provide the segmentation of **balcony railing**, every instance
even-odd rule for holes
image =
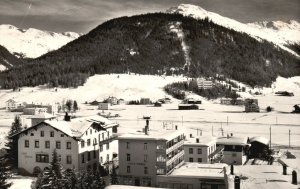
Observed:
[[[180,147],[181,146],[183,146],[184,140],[182,140],[178,142],[169,148],[167,148],[166,153],[167,154]]]

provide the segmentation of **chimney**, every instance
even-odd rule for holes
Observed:
[[[234,189],[240,189],[240,177],[239,176],[235,176],[234,181]]]
[[[227,135],[227,139],[229,139],[230,138],[228,133]]]
[[[294,169],[292,172],[292,184],[297,185],[297,173]]]
[[[233,133],[231,133],[231,138],[233,135]]]
[[[287,175],[287,166],[285,164],[281,165],[283,166],[283,175]]]
[[[178,130],[178,126],[176,124],[175,126],[175,130]]]
[[[230,174],[233,175],[234,175],[234,167],[233,163],[230,167]]]
[[[196,138],[196,143],[199,143],[199,138]]]
[[[64,117],[64,121],[70,121],[71,119],[67,112],[66,112]]]
[[[191,139],[193,137],[191,133],[190,136]]]
[[[147,134],[148,136],[148,126],[145,126],[144,131],[146,136]]]

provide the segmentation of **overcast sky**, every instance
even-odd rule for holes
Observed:
[[[186,3],[198,5],[205,9],[237,20],[243,22],[250,22],[268,20],[287,20],[294,19],[300,21],[300,0],[106,0],[108,1],[100,0],[0,0],[0,24],[11,24],[21,28],[29,28],[29,27],[58,32],[71,31],[85,33],[96,27],[103,22],[112,18],[128,15],[140,14],[140,13],[164,11],[172,6],[176,6],[182,3]]]

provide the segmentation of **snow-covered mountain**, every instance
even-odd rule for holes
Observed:
[[[202,19],[209,18],[213,22],[219,25],[241,32],[246,33],[251,36],[259,40],[264,39],[273,43],[277,45],[283,49],[292,53],[296,55],[296,53],[284,45],[287,45],[295,43],[299,43],[300,39],[300,35],[299,34],[300,30],[299,23],[295,21],[292,21],[288,23],[284,24],[284,22],[275,22],[273,23],[275,27],[272,29],[266,27],[262,24],[246,24],[242,23],[230,18],[225,17],[215,13],[207,11],[202,8],[198,6],[187,4],[182,4],[178,6],[170,8],[167,12],[170,13],[174,13],[181,14],[185,16],[189,16],[198,19]],[[277,27],[277,31],[273,29]],[[288,31],[288,34],[285,33]],[[265,24],[266,26],[269,24]]]
[[[285,22],[283,21],[269,21],[271,22],[266,21],[260,22],[248,23],[247,25],[254,28],[258,29],[263,33],[267,33],[272,35],[273,36],[277,36],[275,37],[284,41],[288,44],[292,44],[296,43],[299,44],[300,42],[300,23],[294,20],[290,20]]]
[[[71,41],[72,41],[80,36],[79,34],[72,32],[56,33],[54,32],[38,30],[33,28],[25,29],[21,29],[11,25],[0,25],[0,45],[5,47],[13,54],[20,57],[35,58],[40,56],[50,51],[55,50],[66,44]]]

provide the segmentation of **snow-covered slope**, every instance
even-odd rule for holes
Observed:
[[[248,23],[247,25],[253,28],[259,29],[262,33],[268,33],[285,42],[290,44],[299,43],[300,43],[300,23],[294,20],[290,20],[286,22],[280,21],[272,21],[268,22],[266,21],[260,22]]]
[[[35,58],[40,56],[50,51],[57,49],[80,36],[79,34],[72,32],[57,33],[48,31],[43,31],[32,28],[26,29],[20,29],[14,26],[10,25],[0,25],[0,45],[5,47],[13,54],[20,56],[24,56],[28,58]]]
[[[280,37],[274,32],[268,32],[268,30],[260,29],[251,25],[249,25],[242,23],[230,18],[224,17],[218,14],[204,10],[204,9],[198,6],[187,4],[182,4],[178,6],[170,8],[170,9],[166,11],[169,13],[174,13],[181,14],[185,16],[189,16],[198,19],[203,19],[207,17],[208,18],[213,22],[219,25],[241,32],[246,33],[251,36],[257,39],[258,40],[264,39],[273,43],[279,46],[283,49],[292,53],[296,55],[296,53],[290,49],[284,46],[284,45],[289,44],[287,43],[291,41],[288,41],[284,38]],[[300,35],[296,35],[293,40],[295,40],[295,42],[300,40]],[[300,23],[297,23],[293,22],[292,26],[293,25],[296,25]],[[296,30],[300,28],[296,27],[295,27]]]

